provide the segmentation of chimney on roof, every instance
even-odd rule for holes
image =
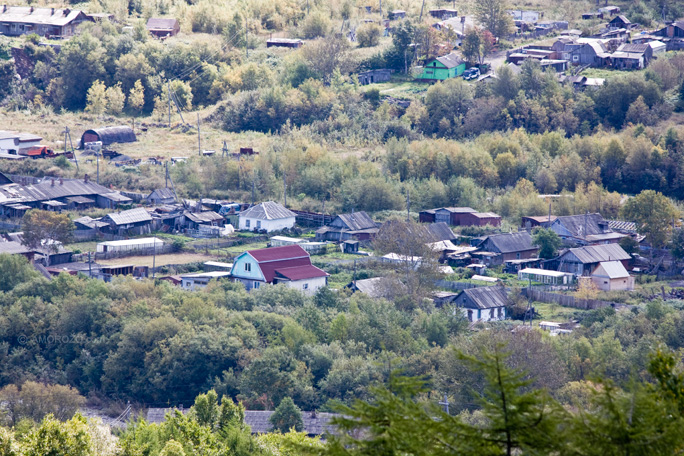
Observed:
[[[59,184],[62,185],[63,185],[63,180],[61,177],[59,180]]]
[[[55,10],[54,6],[52,9],[51,7],[51,15],[54,15],[55,11]]]
[[[7,5],[3,5],[3,13],[7,11],[8,8]]]
[[[68,16],[70,14],[71,10],[67,8],[66,7],[63,11],[64,16]]]
[[[32,5],[30,8],[30,14],[34,12],[34,8]]]
[[[52,179],[51,182],[51,186],[54,187],[55,183],[55,179]]]
[[[84,182],[87,183],[88,183],[89,178],[88,174],[85,174],[84,178]]]

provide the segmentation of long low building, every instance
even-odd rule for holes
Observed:
[[[0,35],[13,36],[17,36],[27,34],[36,34],[47,37],[67,37],[73,35],[77,26],[81,23],[88,20],[86,14],[78,10],[51,8],[39,8],[32,6],[12,6],[4,5],[0,7]]]
[[[148,250],[161,249],[164,245],[163,240],[155,237],[148,237],[144,238],[133,239],[101,242],[96,245],[97,253],[121,252],[142,251]]]
[[[574,280],[574,275],[570,273],[534,268],[526,268],[518,271],[518,280],[530,280],[550,285],[564,285],[571,284]]]

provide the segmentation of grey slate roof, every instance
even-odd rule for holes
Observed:
[[[239,216],[249,218],[261,220],[275,220],[293,217],[297,217],[295,213],[287,209],[278,203],[270,201],[268,202],[264,202],[249,208],[239,213]]]
[[[601,234],[605,231],[601,225],[605,226],[606,230],[609,231],[608,224],[601,215],[602,214],[594,213],[593,214],[565,216],[558,216],[554,224],[559,224],[563,226],[575,237],[582,237],[588,235]],[[586,223],[586,231],[585,228],[585,221]]]
[[[343,224],[346,225],[349,230],[354,231],[367,229],[372,228],[376,228],[376,224],[371,218],[365,211],[361,211],[357,212],[337,215],[338,217]]]
[[[27,185],[9,184],[0,186],[0,203],[9,202],[28,202],[52,200],[66,197],[92,195],[118,194],[107,188],[90,181],[86,182],[79,179],[60,179],[44,178],[40,183]],[[130,199],[122,197],[129,201]]]
[[[446,222],[438,222],[425,225],[426,236],[434,242],[445,241],[449,241],[457,238],[455,234]]]
[[[44,8],[40,8],[17,6],[8,6],[4,7],[0,7],[0,22],[15,23],[25,23],[39,25],[63,26],[68,24],[76,19],[83,13],[78,10]]]
[[[590,264],[608,261],[618,260],[618,261],[631,259],[631,256],[623,250],[621,246],[617,244],[606,244],[602,245],[597,245],[574,248],[569,249],[565,254],[570,253],[574,255],[581,262],[585,264]]]
[[[474,308],[483,309],[502,307],[506,306],[510,303],[508,296],[504,287],[496,286],[490,287],[482,287],[467,289],[462,291],[461,294],[465,294],[469,298]],[[456,299],[458,302],[460,295]],[[469,307],[467,304],[465,307]]]
[[[435,59],[441,63],[449,69],[456,67],[464,62],[457,53],[453,52],[446,55]]]
[[[29,249],[21,243],[14,241],[8,241],[6,242],[0,242],[0,254],[4,253],[7,254],[24,254],[33,252],[33,250]]]
[[[536,248],[532,243],[532,238],[527,231],[520,231],[522,232],[498,234],[487,236],[480,245],[487,243],[488,240],[498,253],[508,253],[517,252],[535,249]],[[490,252],[492,249],[490,246],[489,248]]]
[[[167,30],[171,31],[175,28],[178,23],[177,19],[173,18],[150,18],[147,23],[146,26],[148,30]]]
[[[189,212],[184,215],[193,222],[198,223],[208,223],[219,220],[224,220],[224,217],[213,211],[204,211],[206,212],[193,213]]]
[[[172,189],[168,188],[159,188],[150,193],[147,198],[150,199],[154,198],[159,199],[166,199],[171,198],[175,199],[175,195]]]
[[[102,219],[108,219],[116,225],[123,225],[143,222],[148,221],[152,221],[152,217],[146,209],[142,208],[136,208],[116,213],[110,213]]]

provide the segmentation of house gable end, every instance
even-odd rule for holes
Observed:
[[[232,276],[237,278],[254,280],[265,281],[264,275],[257,260],[246,251],[235,259],[233,267],[231,271]]]

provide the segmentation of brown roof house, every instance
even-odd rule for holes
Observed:
[[[165,38],[170,36],[174,36],[178,34],[180,30],[180,25],[177,19],[173,18],[150,18],[146,25],[148,31],[154,36],[158,38]]]
[[[368,240],[375,236],[380,229],[367,213],[362,211],[344,214],[340,214],[328,225],[321,228],[316,231],[316,241],[335,241],[340,242],[348,240]]]
[[[538,257],[539,248],[532,244],[532,238],[527,231],[520,231],[522,232],[497,234],[488,236],[478,245],[479,251],[470,254],[474,257],[480,258],[486,265],[498,265],[510,260],[516,260],[536,258]]]

